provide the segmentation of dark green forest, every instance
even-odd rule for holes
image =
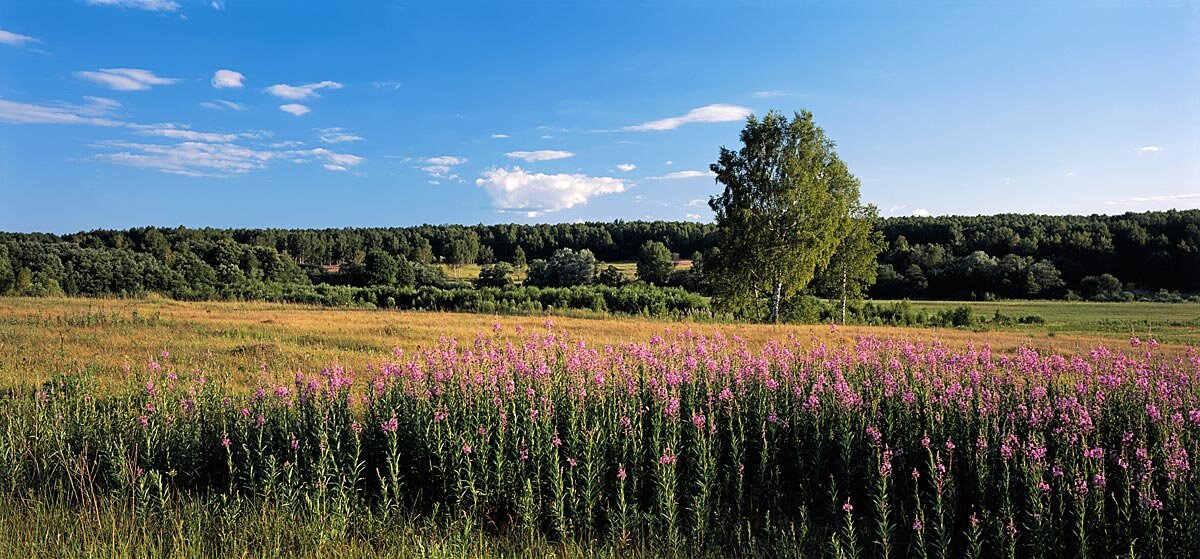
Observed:
[[[541,311],[557,308],[581,308],[601,311],[683,315],[708,311],[702,262],[714,245],[714,226],[691,222],[617,222],[568,224],[428,225],[395,228],[291,229],[135,228],[127,230],[99,230],[62,235],[43,233],[0,233],[0,293],[20,295],[140,296],[150,293],[191,300],[223,299],[289,301],[332,305],[368,304],[383,307],[510,311]],[[1200,294],[1200,210],[1081,216],[1016,215],[881,218],[874,225],[885,241],[877,260],[877,278],[867,293],[873,298],[980,300],[995,299],[1179,300]],[[437,264],[483,266],[478,278],[451,280]],[[642,277],[636,283],[606,263],[637,260]],[[839,284],[817,277],[806,296],[838,296],[817,286]],[[691,269],[663,267],[667,257],[695,260]],[[513,281],[518,270],[527,272],[525,282]]]

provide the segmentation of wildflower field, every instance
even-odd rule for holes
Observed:
[[[547,322],[537,327],[496,325],[473,336],[441,339],[418,351],[400,349],[355,371],[340,367],[267,376],[250,388],[222,383],[198,360],[165,351],[130,368],[123,385],[101,391],[86,373],[57,377],[35,388],[10,390],[0,408],[0,554],[39,556],[468,556],[525,554],[575,556],[1058,557],[1195,557],[1200,544],[1200,479],[1192,464],[1200,450],[1200,354],[1190,350],[1166,352],[1152,339],[1065,355],[1025,348],[995,353],[985,345],[959,347],[861,335],[842,345],[787,334],[760,345],[686,327],[630,344],[593,344]]]

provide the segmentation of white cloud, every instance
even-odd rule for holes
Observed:
[[[1157,146],[1144,146],[1137,149],[1138,156],[1149,153],[1158,153],[1162,151],[1161,147]]]
[[[83,71],[75,72],[76,77],[96,83],[117,91],[135,91],[146,90],[155,85],[168,85],[178,82],[178,79],[161,77],[148,70],[124,68],[117,68],[113,69],[101,69],[97,71]]]
[[[424,162],[435,165],[452,166],[463,164],[468,162],[468,159],[461,157],[445,155],[441,156],[431,157],[423,159]]]
[[[527,162],[531,162],[560,159],[572,157],[576,154],[571,152],[558,150],[538,150],[534,151],[515,151],[504,154],[510,158],[521,159]]]
[[[528,217],[535,217],[543,213],[562,210],[586,203],[591,198],[599,195],[623,192],[627,189],[624,181],[610,177],[591,177],[581,174],[553,174],[529,173],[518,167],[510,168],[492,168],[483,172],[482,177],[476,180],[476,184],[488,193],[497,209],[509,211],[523,211]]]
[[[172,0],[85,0],[87,4],[98,6],[112,6],[124,8],[131,8],[152,11],[172,12],[177,10],[181,7],[178,3]]]
[[[290,104],[286,104],[279,106],[279,109],[295,116],[301,116],[310,112],[310,108],[304,105],[292,103]]]
[[[504,139],[509,138],[508,134],[497,133],[493,133],[492,135],[491,133],[491,138],[496,139]]]
[[[1200,204],[1200,193],[1184,193],[1186,194],[1166,195],[1142,196],[1132,197],[1118,200],[1106,201],[1106,205],[1136,205],[1160,202],[1174,202],[1195,200]]]
[[[226,69],[216,71],[211,81],[212,86],[216,88],[239,88],[243,87],[244,75],[238,72]]]
[[[332,127],[334,128],[314,129],[319,133],[319,137],[322,142],[331,144],[352,142],[364,140],[361,136],[349,132],[345,129],[340,127]]]
[[[347,168],[341,165],[331,164],[324,164],[323,167],[328,170],[333,171],[343,172],[347,171]]]
[[[110,127],[128,126],[128,123],[110,118],[115,110],[121,106],[119,102],[109,99],[97,97],[84,97],[87,103],[82,105],[62,102],[53,102],[42,104],[21,103],[0,99],[0,122],[19,124],[83,124]]]
[[[690,207],[707,206],[708,201],[703,199],[694,199],[689,201],[685,205],[686,207]]]
[[[225,134],[200,132],[187,129],[182,129],[165,127],[163,128],[150,128],[137,131],[141,134],[179,140],[214,143],[228,143],[247,136],[242,134]]]
[[[626,163],[616,164],[617,169],[624,172],[629,172],[634,170],[638,167],[634,164]]]
[[[376,88],[385,89],[398,90],[402,86],[402,82],[396,81],[374,81],[369,83],[371,86]]]
[[[225,4],[223,0],[213,0],[209,5],[215,10],[221,11],[225,9]]]
[[[674,163],[675,162],[671,160],[667,160],[665,163],[666,166],[672,166]]]
[[[344,86],[337,82],[327,80],[298,86],[294,86],[283,84],[278,84],[265,88],[264,91],[279,98],[290,100],[301,100],[313,97],[320,97],[317,91],[321,89],[340,89]]]
[[[96,154],[93,159],[124,165],[152,169],[167,173],[189,176],[228,177],[266,168],[272,162],[289,162],[297,164],[320,162],[325,168],[354,166],[362,162],[363,158],[354,155],[338,153],[322,148],[303,150],[278,150],[256,149],[230,143],[213,143],[197,141],[189,141],[173,144],[153,144],[119,141],[99,143],[97,147],[115,149],[120,151]]]
[[[753,112],[749,108],[725,104],[714,104],[694,109],[684,115],[649,122],[638,125],[626,126],[622,130],[633,131],[654,131],[675,129],[687,123],[706,122],[726,122],[743,120]]]
[[[702,215],[698,214],[694,214],[688,213],[686,214],[685,214],[687,219],[694,220],[698,220],[702,219]]]
[[[786,95],[784,92],[776,90],[765,90],[753,93],[753,98],[769,98],[782,96]]]
[[[1072,172],[1067,172],[1066,175],[1067,177],[1071,177],[1076,176],[1076,172],[1070,171]]]
[[[687,170],[669,173],[661,176],[648,177],[649,180],[674,180],[701,177],[711,177],[716,175],[710,171]]]
[[[5,44],[13,46],[24,46],[32,44],[39,44],[43,42],[31,36],[22,35],[0,29],[0,44]]]
[[[200,106],[211,109],[218,110],[223,110],[228,109],[238,111],[244,111],[248,108],[246,105],[226,100],[216,100],[201,102]]]
[[[927,209],[921,208],[913,210],[912,214],[913,216],[922,217],[928,217],[932,215]]]

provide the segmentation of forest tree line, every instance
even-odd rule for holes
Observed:
[[[278,286],[329,286],[461,289],[467,285],[448,279],[439,265],[483,264],[477,287],[506,288],[518,269],[527,271],[526,286],[557,288],[602,284],[615,288],[629,281],[605,262],[637,261],[647,283],[706,294],[702,263],[714,245],[714,226],[695,222],[619,221],[568,224],[432,225],[396,228],[296,229],[133,228],[126,230],[99,230],[62,235],[42,233],[0,233],[0,294],[135,295],[156,292],[183,299],[272,298],[265,294],[289,291]],[[1115,215],[1069,216],[1003,214],[987,216],[897,217],[878,219],[873,226],[884,241],[877,258],[876,281],[867,291],[874,298],[949,299],[1013,298],[1118,300],[1136,297],[1172,297],[1200,293],[1200,209]],[[817,275],[807,295],[831,295],[838,281]],[[695,259],[697,265],[690,272],[662,266],[663,259]]]

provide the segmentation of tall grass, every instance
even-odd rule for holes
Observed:
[[[740,339],[684,332],[635,344],[593,347],[548,325],[545,329],[511,334],[501,328],[465,341],[442,337],[434,347],[375,363],[357,374],[337,366],[243,393],[215,386],[204,370],[178,368],[166,352],[133,374],[136,386],[102,396],[82,377],[59,378],[32,392],[11,394],[0,408],[0,485],[8,496],[0,505],[0,530],[16,548],[33,549],[55,537],[84,548],[130,555],[385,553],[445,544],[445,554],[572,553],[862,557],[1193,556],[1200,543],[1200,481],[1191,463],[1200,451],[1200,355],[1160,355],[1154,343],[1137,340],[1124,352],[1101,348],[1069,358],[1023,348],[1011,354],[862,337],[839,349],[790,337],[753,350]],[[62,528],[58,536],[29,526]]]

